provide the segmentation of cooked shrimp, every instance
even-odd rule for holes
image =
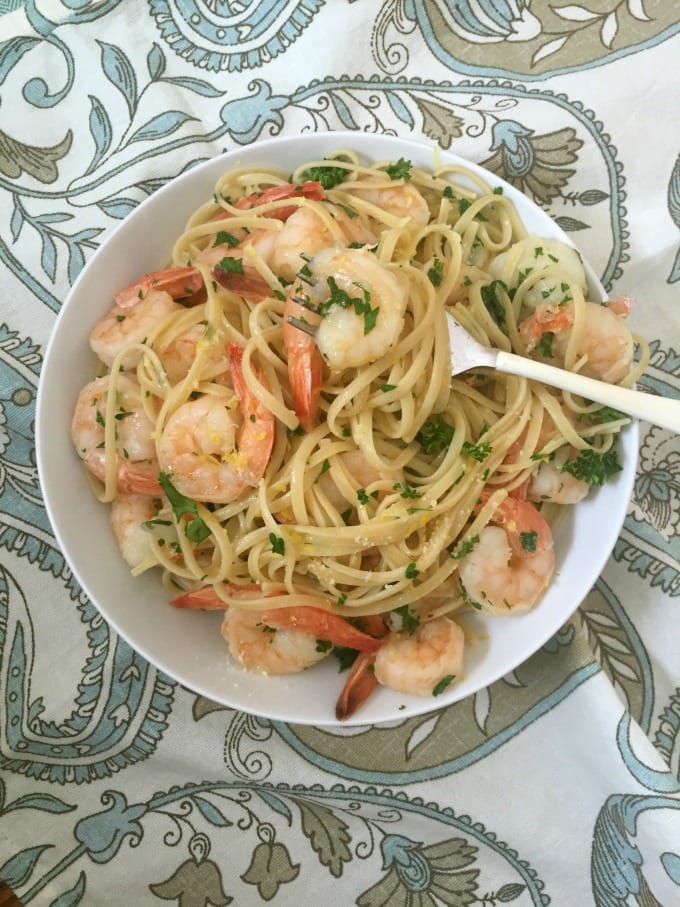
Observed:
[[[305,262],[301,255],[313,256],[324,248],[345,246],[351,242],[374,244],[378,239],[360,218],[350,218],[340,206],[328,205],[327,210],[338,224],[338,230],[332,231],[313,207],[305,206],[299,207],[288,217],[280,230],[256,230],[244,236],[235,244],[220,244],[209,247],[199,254],[199,261],[213,267],[218,266],[223,257],[240,258],[243,262],[244,271],[247,271],[249,260],[259,256],[274,273],[288,281],[293,280]],[[236,292],[245,292],[237,288],[238,276],[228,276],[229,288]],[[271,295],[271,290],[268,286],[264,289],[267,295]]]
[[[231,656],[246,669],[272,675],[281,675],[300,672],[316,664],[328,655],[329,650],[323,646],[319,646],[317,637],[312,633],[289,630],[278,630],[266,624],[261,614],[255,611],[230,607],[227,611],[220,631],[228,644]]]
[[[321,183],[314,181],[308,181],[301,183],[289,183],[271,187],[263,191],[243,197],[236,201],[234,206],[239,209],[248,210],[267,204],[290,198],[306,198],[316,201],[321,201],[326,196]],[[268,216],[275,217],[285,221],[298,209],[297,205],[277,207],[268,212]]]
[[[295,298],[298,288],[294,282],[288,292],[285,304],[282,334],[288,362],[288,375],[296,414],[303,429],[310,432],[313,428],[319,408],[324,371],[324,361],[317,345],[315,337],[293,325],[290,319],[294,318],[305,322],[313,328],[319,324],[320,319],[318,315],[303,308]]]
[[[579,254],[574,248],[559,241],[530,235],[512,245],[509,249],[493,258],[489,266],[489,273],[493,278],[501,280],[509,287],[515,287],[533,271],[549,266],[553,272],[558,268],[565,280],[577,286],[585,293],[588,289],[582,261]],[[532,310],[547,301],[552,304],[559,304],[565,299],[565,290],[560,279],[539,279],[523,296],[523,304]]]
[[[309,264],[313,285],[304,289],[304,293],[319,307],[322,316],[316,335],[316,343],[324,359],[331,368],[339,370],[363,365],[375,361],[387,352],[397,341],[403,328],[408,291],[403,282],[371,252],[352,249],[327,249],[318,254]],[[300,287],[295,290],[300,296]]]
[[[399,692],[423,696],[432,695],[434,690],[447,678],[461,679],[463,671],[464,635],[461,627],[448,617],[441,617],[420,624],[413,635],[403,633],[391,634],[376,655],[374,665],[375,677],[379,683]]]
[[[116,356],[128,346],[142,343],[158,325],[162,321],[174,312],[182,308],[166,291],[152,291],[136,304],[123,308],[115,304],[104,318],[95,324],[89,336],[90,346],[100,360],[110,368]],[[136,367],[142,353],[138,348],[126,354],[122,360],[122,366],[126,371]]]
[[[178,383],[186,376],[196,357],[197,351],[201,349],[201,345],[209,343],[205,340],[206,327],[203,323],[198,323],[177,337],[158,353],[169,380],[173,384]],[[211,344],[202,374],[202,380],[216,380],[222,383],[228,380],[229,359],[226,354],[222,342]]]
[[[627,375],[633,362],[634,344],[632,335],[623,317],[606,305],[587,301],[585,305],[585,321],[581,344],[576,352],[578,357],[587,357],[581,373],[610,383],[618,383]],[[526,342],[528,352],[535,350],[544,359],[554,364],[563,364],[573,321],[573,310],[571,305],[557,307],[547,304],[537,307],[532,316],[519,324],[520,334]],[[540,339],[549,332],[553,335],[548,350],[538,346]]]
[[[122,374],[116,376],[115,382],[117,410],[115,414],[116,421],[115,444],[117,487],[120,493],[160,494],[161,490],[158,480],[158,467],[152,435],[154,427],[141,406],[140,390],[137,384],[128,377]],[[107,375],[91,382],[82,389],[77,400],[71,426],[71,436],[75,448],[88,470],[103,482],[106,474],[105,417],[111,377]]]
[[[332,215],[339,229],[332,233],[326,224],[312,207],[300,207],[286,222],[283,229],[277,236],[270,262],[273,272],[287,280],[293,280],[305,262],[300,253],[312,256],[327,248],[345,246],[350,242],[360,242],[366,244],[374,244],[378,239],[363,223],[360,218],[350,218],[339,206],[329,205],[327,209]]]
[[[584,481],[566,472],[562,468],[568,459],[577,456],[577,451],[570,446],[564,446],[555,452],[551,459],[542,461],[538,469],[532,476],[528,485],[527,496],[530,501],[554,503],[563,505],[576,504],[585,498],[589,492],[590,486]]]
[[[329,472],[323,472],[318,481],[317,486],[325,495],[329,502],[340,512],[344,511],[348,505],[355,506],[357,499],[357,490],[361,488],[366,489],[378,482],[383,482],[387,489],[392,490],[395,483],[403,480],[403,469],[399,467],[378,468],[368,461],[362,451],[357,449],[341,453],[336,457],[349,477],[347,481],[342,473],[337,478]]]
[[[486,614],[502,616],[527,612],[536,605],[551,580],[555,567],[554,549],[550,547],[520,556],[511,546],[508,534],[503,527],[489,525],[483,529],[472,551],[461,559],[459,568],[461,583],[466,600]]]
[[[169,418],[158,442],[158,457],[161,469],[169,474],[177,490],[194,500],[225,503],[234,500],[249,486],[256,486],[266,470],[275,437],[275,418],[249,391],[241,370],[242,349],[235,345],[229,345],[231,379],[239,401],[240,419],[236,420],[221,398],[207,394],[183,404]]]
[[[117,494],[111,503],[110,522],[118,543],[122,557],[131,568],[139,567],[149,558],[152,552],[150,520],[152,521],[156,512],[155,500],[151,495],[129,494]]]
[[[173,268],[149,272],[118,292],[114,298],[115,304],[121,308],[136,306],[138,302],[146,298],[153,291],[163,291],[167,293],[174,299],[190,299],[202,290],[204,286],[202,277],[198,269],[191,267],[176,267]]]
[[[419,226],[425,226],[430,221],[430,210],[424,197],[416,187],[409,182],[394,181],[389,185],[385,185],[378,181],[367,181],[362,185],[356,185],[347,190],[349,195],[355,195],[397,217],[408,218]]]
[[[336,704],[336,716],[340,721],[350,717],[372,693],[378,684],[388,687],[398,692],[421,696],[436,695],[455,680],[460,680],[463,674],[464,658],[464,633],[460,626],[448,617],[443,616],[421,624],[411,636],[405,633],[392,633],[374,656],[365,652],[356,659]]]
[[[552,548],[552,531],[546,519],[534,505],[520,497],[508,496],[501,503],[495,511],[491,521],[504,528],[515,556],[525,557],[535,552],[541,552]],[[481,496],[484,501],[489,495],[485,490]]]

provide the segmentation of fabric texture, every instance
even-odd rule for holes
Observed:
[[[148,195],[198,161],[270,136],[339,129],[385,132],[436,142],[506,178],[540,204],[583,249],[609,293],[634,297],[633,327],[651,341],[652,362],[639,384],[653,393],[680,398],[680,322],[677,311],[680,270],[680,119],[677,105],[679,4],[665,0],[607,0],[557,4],[543,0],[442,0],[223,2],[216,0],[11,0],[0,4],[0,877],[28,904],[56,906],[177,903],[186,907],[229,904],[488,905],[670,905],[680,903],[680,614],[680,439],[665,430],[642,423],[637,478],[624,527],[602,575],[568,623],[537,654],[492,686],[451,707],[388,725],[330,730],[272,722],[225,708],[187,690],[148,664],[113,632],[78,587],[57,546],[41,498],[34,451],[35,402],[43,351],[62,303],[81,269],[117,224]]]

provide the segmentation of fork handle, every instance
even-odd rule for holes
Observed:
[[[611,384],[549,365],[515,354],[499,351],[494,368],[501,371],[534,380],[573,393],[680,434],[680,400],[674,400]]]

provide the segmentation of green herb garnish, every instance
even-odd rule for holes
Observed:
[[[218,264],[217,267],[226,273],[234,273],[243,275],[243,263],[241,259],[228,256],[224,256]]]
[[[427,455],[435,455],[439,453],[450,446],[454,436],[454,430],[452,426],[442,418],[437,417],[428,419],[417,434],[415,439]]]
[[[400,619],[401,630],[409,635],[413,635],[419,625],[420,621],[419,615],[416,612],[412,611],[408,605],[404,605],[393,610],[392,613],[398,615]]]
[[[462,446],[462,453],[473,458],[479,462],[483,462],[491,452],[492,448],[489,442],[484,442],[474,445],[469,442],[465,441]]]
[[[400,157],[398,161],[387,166],[386,168],[386,172],[392,180],[403,179],[407,181],[411,179],[411,174],[412,162],[401,157]]]
[[[589,449],[581,451],[577,457],[566,461],[561,470],[590,485],[602,485],[606,479],[623,469],[618,460],[617,451],[613,448],[602,454]]]
[[[271,544],[273,554],[274,553],[283,556],[285,555],[285,542],[283,538],[271,532],[268,537]]]
[[[455,678],[455,675],[447,675],[441,679],[432,690],[432,695],[437,696],[441,694]]]
[[[231,233],[226,231],[218,231],[215,238],[214,246],[223,245],[227,245],[231,247],[236,247],[239,243],[239,239]]]
[[[480,292],[483,302],[489,313],[497,325],[503,330],[506,325],[506,314],[503,304],[497,295],[497,288],[507,292],[507,286],[502,280],[493,280],[492,282],[480,288]]]
[[[186,522],[184,530],[186,537],[198,544],[207,538],[210,534],[210,530],[202,518],[198,516],[197,502],[181,494],[172,484],[169,474],[160,471],[159,476],[159,482],[171,505],[175,519],[179,521],[183,515],[188,515],[193,518]]]
[[[537,536],[537,532],[533,529],[532,531],[522,532],[519,533],[521,547],[525,550],[531,553],[536,552]]]
[[[439,258],[435,257],[432,265],[427,272],[430,282],[436,287],[440,286],[443,278],[443,263]]]
[[[348,172],[345,168],[327,165],[308,168],[299,175],[303,181],[318,181],[325,190],[331,189],[343,182]]]

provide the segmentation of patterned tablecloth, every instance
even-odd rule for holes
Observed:
[[[679,245],[680,241],[679,3],[675,0],[296,0],[0,0],[0,39],[0,508],[0,876],[25,903],[58,906],[175,902],[185,907],[233,904],[486,905],[671,905],[680,903],[680,614],[680,441],[670,433],[643,423],[637,480],[623,531],[601,577],[571,620],[536,655],[487,690],[444,710],[384,726],[332,730],[270,722],[218,706],[165,677],[117,638],[77,586],[55,543],[41,500],[34,451],[34,409],[42,355],[57,312],[77,274],[108,234],[140,201],[195,162],[272,135],[346,128],[430,139],[488,167],[529,194],[584,248],[609,292],[627,291],[636,299],[633,326],[651,340],[651,365],[640,383],[655,394],[680,397]]]

